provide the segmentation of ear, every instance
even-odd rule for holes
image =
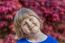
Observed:
[[[41,24],[44,24],[45,20],[45,18],[41,17],[40,18]]]
[[[40,21],[41,25],[41,30],[40,28],[41,32],[43,32],[44,26],[45,18],[40,18],[41,20],[40,19],[41,23]]]

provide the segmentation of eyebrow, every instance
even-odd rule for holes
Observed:
[[[36,23],[32,22],[34,20],[31,21],[31,18],[30,20],[35,26],[37,26]]]

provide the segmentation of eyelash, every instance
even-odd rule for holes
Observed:
[[[35,26],[37,26],[36,23],[32,22]],[[32,21],[32,19],[29,20]]]

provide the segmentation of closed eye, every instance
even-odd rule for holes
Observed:
[[[36,26],[37,26],[36,22],[35,24],[32,18],[30,18],[30,21]]]

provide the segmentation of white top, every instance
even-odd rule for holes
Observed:
[[[47,35],[42,36],[40,37],[41,39],[37,41],[32,41],[28,39],[25,39],[28,41],[34,43],[38,43],[44,41],[48,38]],[[42,38],[43,38],[43,39],[42,40]]]

